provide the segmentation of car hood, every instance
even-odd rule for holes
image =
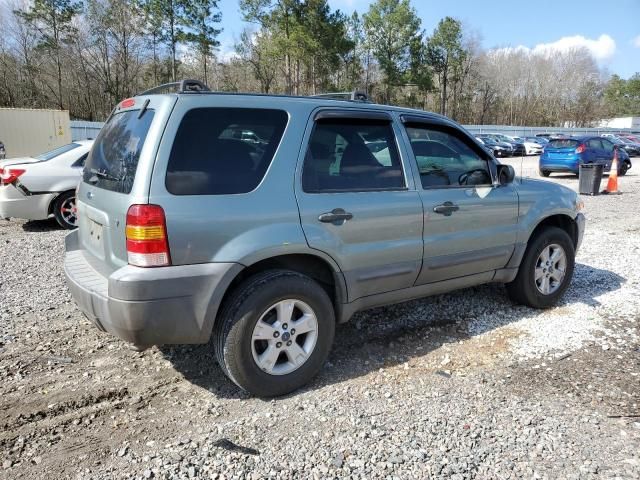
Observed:
[[[0,168],[6,167],[14,165],[20,165],[41,162],[37,159],[32,157],[18,157],[2,160],[0,160]]]

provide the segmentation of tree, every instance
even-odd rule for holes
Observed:
[[[378,0],[370,6],[368,13],[364,15],[364,24],[368,42],[375,57],[385,75],[385,101],[391,103],[392,87],[405,84],[407,79],[406,75],[411,66],[412,48],[422,36],[421,28],[421,21],[414,8],[410,5],[409,0]]]
[[[50,54],[55,62],[57,86],[57,101],[59,108],[64,109],[64,104],[62,82],[62,56],[63,46],[71,42],[76,32],[75,27],[71,24],[74,17],[81,12],[81,5],[70,0],[35,0],[28,10],[19,10],[15,12],[38,31],[38,48]]]
[[[608,115],[612,117],[624,115],[629,115],[633,116],[640,115],[640,71],[627,80],[622,79],[617,75],[612,76],[604,92],[604,97]]]
[[[278,55],[275,49],[273,40],[269,31],[261,30],[253,35],[249,30],[244,30],[241,36],[240,42],[235,46],[236,51],[245,62],[249,64],[255,77],[260,82],[260,92],[266,94],[270,93],[276,81],[278,68]]]
[[[450,17],[444,17],[439,23],[433,34],[429,39],[427,43],[427,59],[433,70],[437,75],[440,92],[440,114],[447,115],[447,89],[451,81],[455,71],[459,68],[466,58],[467,54],[462,45],[462,29],[459,21]]]
[[[186,42],[193,44],[200,55],[203,63],[203,81],[208,85],[208,78],[207,63],[213,48],[220,46],[217,37],[222,31],[214,26],[221,22],[221,15],[218,9],[217,0],[190,0],[184,6],[184,14],[182,20],[182,24],[186,29],[183,33],[183,37]]]

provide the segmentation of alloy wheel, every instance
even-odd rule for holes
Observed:
[[[534,279],[538,291],[544,295],[550,295],[557,291],[562,285],[566,274],[567,262],[567,257],[563,248],[557,244],[552,244],[545,247],[540,254],[536,262],[536,266],[534,272]]]
[[[318,321],[315,313],[309,305],[299,299],[285,299],[271,306],[261,315],[254,328],[251,340],[251,346],[253,358],[259,368],[270,375],[286,375],[296,370],[306,363],[314,350],[318,336]]]

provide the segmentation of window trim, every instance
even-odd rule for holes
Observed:
[[[311,121],[311,129],[309,135],[305,137],[305,141],[302,150],[301,148],[302,159],[299,177],[300,186],[303,193],[311,195],[333,194],[356,193],[395,192],[410,191],[408,178],[399,137],[392,117],[389,113],[381,111],[373,111],[369,112],[360,110],[338,109],[321,109],[312,116]],[[316,191],[310,191],[306,189],[303,181],[304,171],[308,156],[310,143],[317,126],[323,120],[352,120],[364,122],[388,122],[388,127],[393,137],[401,171],[404,185],[403,187],[388,187],[361,189],[331,189]],[[335,116],[330,114],[335,112]]]
[[[408,151],[413,160],[416,171],[418,187],[424,191],[452,189],[466,189],[478,187],[489,187],[493,188],[499,185],[497,182],[497,164],[496,160],[480,147],[480,145],[463,130],[454,126],[447,122],[436,118],[429,118],[416,115],[401,115],[401,120]],[[491,183],[479,185],[444,185],[424,186],[422,180],[417,159],[412,147],[410,138],[406,129],[412,127],[417,128],[423,128],[442,132],[453,136],[457,138],[470,148],[479,158],[487,163],[487,168],[491,177]]]
[[[377,110],[370,110],[370,111],[351,109],[323,109],[315,113],[313,120],[314,120],[314,127],[316,122],[324,120],[324,121],[331,120],[350,120],[371,121],[392,122],[392,118],[390,114],[386,112]]]

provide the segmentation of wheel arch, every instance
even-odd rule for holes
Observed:
[[[579,237],[577,224],[574,218],[568,215],[560,213],[548,216],[537,223],[530,233],[527,243],[529,243],[533,237],[546,228],[551,226],[559,228],[565,231],[570,237],[575,248],[577,249]]]
[[[50,200],[48,208],[48,215],[52,215],[54,212],[54,205],[55,203],[61,195],[71,192],[75,192],[75,190],[73,189],[67,189],[69,190],[64,190],[57,193],[56,193],[54,197]]]
[[[243,281],[252,276],[268,270],[281,269],[294,271],[310,277],[319,283],[328,295],[335,309],[337,319],[341,310],[341,305],[346,302],[347,290],[345,279],[339,267],[330,259],[318,253],[310,253],[290,253],[277,255],[259,259],[250,264],[244,266],[229,282],[216,309],[213,324],[217,321],[218,314],[223,310],[223,306],[232,293]]]

